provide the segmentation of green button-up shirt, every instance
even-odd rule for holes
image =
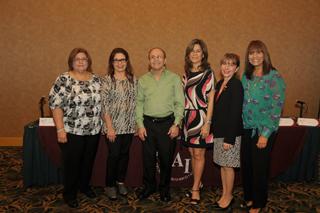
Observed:
[[[247,79],[245,75],[243,75],[242,80],[244,91],[243,114],[243,121],[245,129],[254,129],[253,134],[255,134],[255,130],[258,129],[258,134],[268,138],[272,133],[278,129],[279,121],[285,98],[285,84],[282,78],[279,73],[275,70],[271,70],[268,74],[261,77],[255,77],[251,80]]]
[[[168,116],[174,112],[175,119],[174,123],[179,124],[183,117],[184,107],[184,97],[182,85],[180,78],[178,75],[166,69],[165,69],[161,75],[160,80],[156,80],[151,72],[146,73],[139,79],[138,84],[138,92],[136,100],[136,121],[139,128],[144,127],[143,122],[143,115],[155,117],[164,117]]]

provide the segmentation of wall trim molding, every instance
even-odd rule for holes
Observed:
[[[22,146],[23,144],[23,138],[21,137],[0,137],[0,146]]]

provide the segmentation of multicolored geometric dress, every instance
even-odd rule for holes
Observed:
[[[184,126],[184,130],[183,138],[184,136],[183,144],[188,147],[200,148],[204,148],[212,146],[213,142],[213,134],[211,133],[204,139],[200,136],[202,126],[205,125],[208,102],[208,95],[210,91],[214,89],[214,77],[213,73],[211,69],[208,69],[204,71],[195,72],[191,72],[187,78],[184,74],[183,78],[183,82],[185,98]]]

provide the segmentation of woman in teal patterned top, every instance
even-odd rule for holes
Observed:
[[[285,90],[285,84],[282,78],[276,69],[272,65],[269,53],[266,46],[262,41],[251,41],[247,49],[245,61],[245,72],[242,78],[242,82],[244,90],[243,115],[244,133],[241,145],[241,161],[242,177],[244,192],[244,200],[243,207],[250,208],[250,212],[259,212],[267,204],[268,190],[268,175],[270,158],[270,154],[275,137],[275,133],[278,128],[280,116],[284,102]]]

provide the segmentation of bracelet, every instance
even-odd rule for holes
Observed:
[[[213,121],[210,120],[206,121],[206,124],[211,124],[212,122]]]
[[[58,130],[57,128],[57,133],[62,132],[60,131],[64,131],[64,128],[59,128]]]

